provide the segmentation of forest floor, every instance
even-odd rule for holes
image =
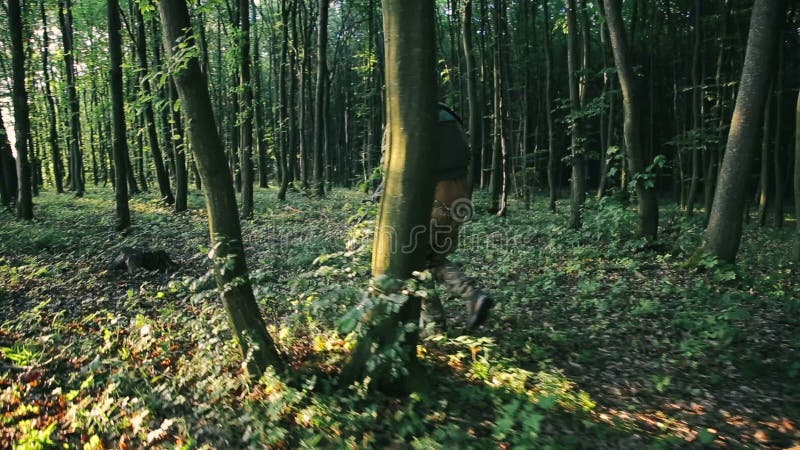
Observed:
[[[336,189],[325,201],[292,194],[288,203],[277,203],[275,189],[256,191],[256,217],[243,225],[252,280],[270,330],[293,369],[289,380],[270,375],[249,387],[221,305],[209,279],[208,236],[201,196],[191,195],[189,212],[177,215],[146,194],[131,200],[134,227],[123,237],[113,231],[113,195],[109,189],[91,189],[83,199],[44,193],[36,199],[37,220],[30,224],[16,222],[8,211],[0,213],[0,447],[45,448],[57,445],[86,448],[420,448],[786,448],[800,444],[800,267],[788,262],[792,222],[779,231],[747,225],[737,267],[702,257],[695,268],[683,265],[700,240],[702,217],[687,218],[671,206],[662,210],[661,242],[653,248],[634,236],[636,216],[610,199],[589,203],[582,231],[567,230],[567,202],[559,203],[559,214],[546,213],[544,202],[535,202],[529,211],[514,202],[506,220],[483,214],[463,228],[462,248],[453,257],[494,294],[497,304],[486,326],[471,335],[461,333],[466,317],[462,303],[447,299],[450,333],[427,338],[417,351],[429,372],[429,390],[398,400],[371,392],[365,385],[337,388],[333,382],[352,344],[339,320],[361,300],[368,278],[372,217],[358,193]],[[180,266],[174,274],[107,271],[110,260],[122,246],[164,248]],[[487,199],[479,195],[476,203],[485,210]]]

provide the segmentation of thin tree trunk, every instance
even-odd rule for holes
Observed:
[[[775,117],[775,127],[773,161],[774,195],[773,223],[776,228],[780,228],[783,226],[784,212],[784,180],[783,175],[784,165],[782,142],[783,102],[782,103],[783,91],[783,55],[784,51],[783,44],[782,31],[779,31],[778,46],[778,61],[776,75],[775,74],[776,81],[775,102],[776,106]]]
[[[599,167],[600,165],[598,187],[596,198],[599,199],[605,196],[608,174],[607,159],[608,149],[610,146],[610,126],[608,125],[612,119],[610,112],[613,107],[613,101],[610,91],[611,89],[610,76],[607,69],[609,64],[608,57],[608,34],[605,22],[605,14],[602,0],[595,0],[598,11],[602,21],[600,25],[600,41],[603,70],[603,79],[602,96],[608,105],[608,113],[606,108],[601,109],[599,116],[599,136],[600,144]]]
[[[141,5],[137,5],[135,8],[137,32],[137,38],[136,47],[140,71],[144,78],[141,82],[141,88],[143,91],[143,109],[145,122],[149,145],[155,168],[157,181],[159,186],[159,190],[162,200],[167,204],[173,204],[175,200],[173,196],[167,171],[164,165],[161,149],[159,143],[152,101],[152,89],[146,77],[149,72],[147,57],[146,44],[145,22],[141,10]]]
[[[16,139],[15,145],[17,150],[16,165],[17,183],[17,218],[29,221],[33,219],[32,188],[31,168],[28,159],[28,140],[30,136],[30,124],[28,98],[25,83],[25,59],[23,33],[24,27],[22,19],[22,12],[19,0],[8,0],[8,15],[12,57],[12,97],[14,113],[14,124]]]
[[[226,163],[223,146],[216,129],[212,107],[206,80],[201,71],[198,58],[194,56],[186,60],[183,70],[173,76],[191,129],[189,135],[192,141],[191,148],[197,161],[203,182],[209,221],[215,277],[237,342],[246,361],[248,372],[252,379],[258,379],[269,366],[282,370],[283,363],[263,320],[249,281],[231,174]],[[193,39],[188,9],[184,0],[162,0],[158,3],[163,29],[165,46],[170,57],[174,57],[175,46],[185,39]]]
[[[548,5],[550,0],[544,0],[543,4],[544,8],[545,58],[546,71],[545,92],[546,117],[547,121],[548,137],[548,166],[547,175],[549,191],[549,208],[551,212],[556,212],[556,202],[558,194],[558,171],[559,157],[555,145],[555,133],[553,120],[552,87],[551,87],[553,75],[552,60],[552,41],[550,25],[550,18]]]
[[[0,116],[0,170],[2,178],[2,185],[0,185],[0,200],[3,206],[10,208],[15,202],[18,191],[18,180],[15,160],[12,155],[12,150],[1,115]]]
[[[241,218],[250,219],[253,214],[253,175],[252,158],[253,136],[253,98],[250,75],[250,21],[249,0],[239,0],[239,16],[240,20],[239,33],[240,73],[240,90],[241,100],[240,127],[241,133],[240,142],[241,156],[242,188],[241,193],[242,197]]]
[[[691,77],[692,87],[692,122],[693,130],[696,134],[692,143],[691,174],[691,179],[686,206],[686,213],[689,215],[693,214],[695,202],[700,183],[701,155],[700,151],[702,122],[701,112],[702,92],[700,74],[702,34],[701,27],[701,0],[694,0],[695,7],[694,14],[695,18],[694,33],[695,39],[693,52]]]
[[[328,75],[327,64],[328,20],[329,0],[319,0],[319,6],[317,32],[317,75],[315,95],[314,144],[314,156],[313,175],[315,187],[315,192],[318,197],[324,197],[325,193],[324,176],[325,128],[324,106],[327,100],[327,79]]]
[[[582,91],[579,85],[578,58],[578,34],[576,14],[576,0],[566,0],[566,9],[568,30],[567,45],[568,78],[572,118],[570,126],[572,166],[571,183],[571,209],[570,228],[579,229],[582,224],[582,211],[585,199],[585,186],[584,167],[581,132],[581,122],[577,117],[581,110],[581,97]]]
[[[795,135],[795,147],[794,170],[794,188],[795,210],[796,232],[793,256],[794,261],[800,262],[800,93],[798,93],[796,108]]]
[[[181,112],[171,107],[171,117],[170,121],[172,125],[172,150],[174,162],[175,183],[176,187],[175,198],[175,212],[179,213],[187,210],[188,206],[188,177],[185,154],[187,142],[185,132],[185,128],[182,123],[182,119]],[[178,92],[173,77],[169,77],[168,88],[170,99],[169,105],[174,105],[178,100]]]
[[[127,229],[131,223],[126,180],[126,157],[128,152],[123,91],[122,54],[120,29],[121,27],[119,5],[118,0],[109,0],[107,5],[109,51],[111,63],[110,73],[112,116],[112,133],[114,162],[116,178],[115,187],[116,212],[117,220],[117,230]]]
[[[766,104],[764,110],[764,116],[761,147],[761,154],[759,184],[758,207],[758,224],[763,227],[766,223],[768,203],[770,202],[770,160],[771,155],[770,136],[770,131],[772,127],[772,109],[773,99],[771,94],[772,88],[772,83],[768,91]]]
[[[258,140],[258,158],[259,188],[268,188],[268,155],[267,122],[264,105],[265,95],[265,91],[263,81],[263,74],[260,51],[260,33],[255,34],[253,53],[254,89],[254,99],[256,131]],[[251,3],[253,23],[255,24],[256,13],[256,9],[255,3]]]
[[[627,154],[628,172],[633,179],[636,175],[645,176],[645,166],[642,156],[641,140],[639,120],[639,103],[632,66],[629,60],[629,52],[619,4],[616,0],[604,0],[608,28],[623,97],[624,125],[624,140]],[[659,214],[654,180],[639,179],[635,185],[638,203],[639,225],[639,233],[648,239],[655,240],[657,236]]]
[[[80,109],[76,86],[75,60],[73,51],[72,8],[72,0],[61,0],[59,13],[64,51],[64,58],[66,75],[69,110],[70,136],[69,140],[70,154],[70,174],[71,188],[77,197],[83,197],[85,190],[85,184],[83,172],[83,164],[80,137]]]
[[[734,261],[739,248],[742,230],[742,217],[747,184],[741,182],[749,177],[752,153],[757,141],[769,83],[772,54],[776,37],[775,30],[784,8],[782,0],[755,0],[751,15],[749,35],[743,70],[735,107],[710,218],[702,246],[704,250],[721,259],[730,262]]]
[[[40,0],[40,8],[42,23],[42,66],[44,77],[44,91],[47,108],[48,118],[49,143],[50,145],[53,170],[53,176],[57,194],[63,193],[63,169],[61,153],[57,128],[57,120],[54,97],[50,85],[49,41],[49,37],[47,19],[45,9],[45,0]]]
[[[471,161],[470,180],[469,185],[474,185],[475,181],[480,181],[482,166],[481,155],[480,151],[481,147],[482,128],[481,109],[477,86],[476,73],[476,66],[472,40],[473,36],[472,23],[472,0],[465,0],[463,8],[462,24],[463,34],[463,48],[466,73],[466,80],[468,97],[469,113],[469,140],[471,152]]]

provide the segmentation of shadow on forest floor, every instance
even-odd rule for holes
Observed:
[[[256,217],[243,227],[255,288],[273,335],[297,371],[290,384],[269,376],[256,386],[247,388],[222,310],[208,280],[207,231],[201,196],[191,195],[189,212],[176,215],[144,194],[131,201],[134,228],[123,238],[113,231],[113,196],[109,190],[96,190],[81,199],[45,193],[37,199],[37,219],[31,224],[16,223],[8,213],[0,213],[0,410],[3,416],[0,446],[66,443],[87,448],[158,446],[196,447],[553,448],[732,447],[785,448],[800,444],[800,283],[797,266],[788,262],[790,231],[747,228],[737,268],[705,258],[696,271],[681,266],[699,240],[701,217],[687,218],[674,209],[663,211],[661,253],[650,251],[633,234],[635,215],[609,200],[588,204],[584,229],[568,231],[564,214],[549,214],[539,202],[528,212],[518,205],[507,219],[481,216],[464,228],[462,247],[453,258],[493,292],[498,303],[488,324],[475,336],[438,336],[425,341],[419,351],[430,372],[431,390],[400,401],[369,393],[362,385],[335,391],[328,380],[336,374],[351,342],[336,332],[336,320],[359,301],[368,273],[369,212],[361,208],[359,194],[337,190],[324,202],[295,195],[286,205],[275,202],[275,190],[257,191]],[[108,259],[122,246],[164,248],[181,267],[173,274],[107,272]],[[463,325],[465,312],[457,300],[446,301],[451,329]],[[350,219],[367,213],[362,234],[351,233]]]

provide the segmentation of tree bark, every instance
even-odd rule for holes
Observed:
[[[556,212],[556,202],[558,194],[558,171],[559,157],[555,145],[555,134],[553,117],[552,92],[553,65],[552,56],[552,41],[550,25],[549,4],[549,0],[544,0],[543,5],[544,22],[545,44],[545,63],[546,69],[545,92],[545,99],[546,115],[548,135],[548,165],[547,174],[549,193],[549,208],[551,212]]]
[[[644,175],[645,167],[642,156],[640,129],[639,101],[632,66],[629,60],[629,51],[618,0],[604,0],[608,28],[623,97],[624,131],[624,140],[626,149],[629,174],[632,180],[637,175]],[[657,237],[659,211],[654,184],[656,180],[647,180],[639,179],[635,186],[638,201],[639,233],[644,237],[654,241]]]
[[[568,30],[567,45],[568,79],[570,98],[570,107],[572,118],[570,126],[572,166],[571,181],[571,209],[570,228],[575,229],[581,228],[582,222],[582,211],[585,200],[585,185],[583,147],[581,135],[581,122],[578,117],[581,111],[581,97],[585,89],[579,86],[579,78],[578,43],[578,35],[575,0],[566,0],[566,10]]]
[[[168,83],[168,90],[170,98],[169,102],[171,114],[169,121],[171,125],[171,140],[175,178],[176,191],[175,194],[175,212],[182,212],[188,210],[188,177],[185,152],[186,152],[187,141],[185,133],[186,128],[183,124],[181,111],[176,109],[174,106],[179,100],[179,95],[175,84],[174,77],[170,77]],[[183,101],[181,100],[181,106],[183,106]]]
[[[215,278],[233,330],[246,363],[249,375],[255,380],[270,366],[282,371],[283,363],[263,320],[249,281],[237,209],[232,177],[227,165],[222,143],[217,131],[206,78],[202,74],[197,56],[191,56],[181,70],[173,76],[190,128],[191,147],[201,175],[208,213]],[[164,42],[169,56],[175,58],[175,48],[179,42],[193,43],[194,38],[187,6],[185,0],[161,0],[158,5],[163,28]]]
[[[414,271],[424,267],[428,247],[424,232],[429,226],[434,184],[434,163],[437,159],[435,53],[434,2],[427,0],[385,0],[383,9],[386,55],[386,85],[387,89],[388,147],[385,164],[385,188],[378,215],[378,222],[373,246],[372,275],[377,278],[384,276],[395,279],[408,279]],[[418,333],[416,326],[419,320],[420,299],[408,296],[397,312],[386,311],[371,315],[373,322],[368,334],[360,339],[343,371],[341,380],[348,384],[367,375],[367,362],[373,354],[395,344],[398,335],[405,334],[400,344],[409,374],[392,376],[390,368],[383,364],[370,372],[374,384],[382,389],[397,392],[414,390],[413,383],[421,383],[419,374],[415,374]]]
[[[85,192],[85,183],[83,171],[83,162],[80,138],[80,109],[76,86],[76,79],[72,22],[72,0],[60,0],[59,15],[63,45],[68,97],[70,132],[69,142],[70,152],[70,186],[77,197],[82,197]]]
[[[15,202],[18,191],[18,180],[16,166],[16,162],[12,154],[12,150],[1,115],[0,116],[0,176],[2,179],[0,186],[0,201],[3,206],[10,208]]]
[[[469,111],[469,139],[471,155],[471,165],[469,185],[474,185],[475,180],[479,181],[482,168],[481,153],[482,122],[481,117],[481,108],[478,93],[476,75],[476,65],[472,39],[473,38],[472,21],[472,0],[465,0],[462,19],[463,38],[462,42],[464,55]]]
[[[241,194],[242,198],[241,217],[249,220],[253,214],[253,178],[254,174],[252,160],[253,136],[253,97],[250,72],[250,19],[249,0],[239,0],[239,13],[240,23],[239,27],[240,79],[241,108],[240,113],[240,154],[242,185]]]
[[[696,134],[692,144],[691,152],[692,156],[691,161],[691,178],[686,207],[687,216],[693,214],[694,210],[694,206],[699,189],[700,181],[701,159],[700,147],[702,143],[702,109],[701,105],[702,99],[701,60],[702,33],[701,28],[701,0],[694,0],[695,6],[694,14],[695,18],[694,33],[694,42],[691,77],[692,87],[692,122],[693,130]]]
[[[796,228],[795,242],[793,254],[793,260],[800,263],[800,93],[798,93],[796,108],[795,135],[794,183],[795,214]]]
[[[115,187],[116,212],[117,220],[117,230],[127,229],[131,224],[126,177],[126,156],[128,152],[123,92],[122,55],[120,30],[121,26],[118,0],[109,0],[107,5],[109,51],[111,63],[110,74],[110,83],[112,114],[112,134],[115,174],[116,178]]]
[[[325,142],[325,122],[324,108],[327,96],[327,79],[328,75],[327,60],[328,26],[329,0],[319,0],[319,6],[317,30],[317,50],[318,54],[317,61],[317,75],[315,92],[314,153],[313,175],[315,187],[315,192],[318,197],[324,197],[325,193],[324,164]]]
[[[40,10],[42,22],[42,68],[44,76],[44,94],[47,106],[48,120],[49,144],[50,146],[54,181],[57,193],[63,193],[63,166],[57,128],[57,119],[54,98],[50,84],[49,43],[49,37],[47,19],[45,9],[45,0],[40,0]]]
[[[760,126],[769,84],[772,53],[776,36],[775,30],[784,8],[782,0],[756,0],[753,7],[744,65],[735,107],[710,218],[702,246],[704,250],[725,261],[734,262],[740,243],[742,228],[742,217],[747,185],[741,181],[748,178],[753,150],[758,140]]]
[[[28,140],[30,136],[30,123],[28,97],[25,82],[25,55],[24,48],[22,12],[19,0],[8,0],[8,14],[12,59],[12,97],[14,113],[15,143],[16,152],[17,196],[17,218],[29,221],[33,219],[32,188],[32,180],[31,169],[28,157]]]
[[[168,173],[165,167],[159,142],[152,101],[152,89],[149,82],[146,77],[149,71],[146,47],[146,41],[145,24],[141,9],[141,5],[136,5],[135,8],[137,31],[136,48],[140,70],[143,78],[141,82],[141,87],[144,99],[143,104],[143,109],[145,122],[149,145],[155,168],[157,181],[162,199],[166,204],[173,204],[175,200],[172,193]]]

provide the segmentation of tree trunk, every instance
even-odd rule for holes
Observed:
[[[608,72],[608,41],[609,41],[604,8],[601,0],[595,0],[598,11],[602,21],[600,25],[600,41],[603,70],[603,80],[602,95],[608,105],[608,110],[604,107],[600,112],[599,122],[600,144],[599,167],[600,165],[598,186],[596,198],[600,199],[605,196],[608,177],[607,157],[610,144],[611,132],[610,134],[613,118],[613,97],[611,83],[611,76]]]
[[[795,148],[794,171],[794,187],[795,209],[796,232],[793,256],[794,261],[800,262],[800,93],[798,93],[796,108]]]
[[[161,197],[164,202],[171,205],[175,201],[171,190],[169,177],[165,167],[159,142],[152,101],[152,90],[148,80],[144,78],[141,83],[142,94],[144,98],[143,103],[144,116],[149,145],[155,168],[157,180]],[[137,33],[136,47],[139,65],[142,77],[146,77],[149,71],[147,58],[145,24],[140,5],[135,6]]]
[[[547,175],[549,191],[549,208],[551,212],[556,212],[556,202],[558,194],[558,171],[559,157],[555,145],[555,133],[553,120],[552,89],[551,85],[553,76],[552,59],[552,41],[550,25],[549,4],[549,0],[544,0],[543,5],[545,41],[545,61],[546,69],[545,92],[545,99],[546,115],[548,134],[548,164]]]
[[[260,34],[257,32],[254,40],[253,59],[254,83],[254,101],[256,132],[258,139],[258,150],[259,188],[268,188],[268,155],[267,122],[264,105],[265,93],[262,77],[262,70],[260,50]],[[253,11],[252,16],[254,24],[256,16],[255,5],[254,2],[251,6]]]
[[[253,174],[252,159],[253,137],[253,97],[250,76],[250,21],[249,0],[239,0],[239,16],[240,20],[239,33],[240,79],[241,108],[239,121],[241,134],[240,141],[242,187],[241,194],[242,198],[241,217],[249,220],[253,214]]]
[[[775,101],[776,106],[775,117],[775,127],[773,161],[774,195],[773,223],[776,228],[780,228],[783,226],[784,212],[784,178],[783,176],[784,166],[782,138],[783,118],[783,78],[784,54],[782,31],[779,31],[778,46],[778,60],[777,69],[775,77],[776,82]]]
[[[577,117],[581,110],[581,96],[583,89],[579,85],[578,39],[578,34],[576,14],[576,0],[566,0],[566,9],[568,30],[567,45],[568,78],[570,98],[570,106],[572,117],[570,126],[572,167],[571,180],[571,209],[570,228],[579,229],[582,224],[582,211],[585,199],[585,185],[584,166],[581,133],[581,122]]]
[[[0,201],[2,205],[9,208],[14,204],[18,191],[18,180],[16,166],[16,162],[13,156],[11,147],[1,115],[0,116],[0,176],[2,179],[2,183],[0,183]]]
[[[635,85],[635,78],[629,58],[629,51],[618,0],[604,0],[608,28],[623,97],[624,131],[624,139],[626,150],[629,175],[633,180],[638,174],[640,177],[635,184],[638,202],[639,228],[639,233],[648,239],[655,240],[657,236],[658,224],[658,207],[655,189],[655,180],[643,179],[645,167],[642,156],[638,103],[638,96]]]
[[[202,178],[208,216],[216,281],[234,333],[243,356],[247,359],[247,369],[250,376],[256,380],[270,365],[281,371],[283,363],[269,334],[254,296],[249,280],[236,204],[232,177],[227,165],[222,143],[217,131],[206,79],[202,74],[197,56],[191,56],[185,63],[182,70],[173,76],[190,128],[191,147]],[[165,46],[170,57],[175,57],[177,43],[194,39],[187,6],[185,0],[161,0],[158,5],[163,28]]]
[[[290,169],[294,170],[289,164],[291,150],[290,149],[288,123],[291,99],[287,87],[290,74],[289,65],[290,54],[289,53],[289,28],[288,24],[291,17],[292,0],[281,0],[282,40],[279,85],[280,109],[280,119],[278,124],[280,139],[279,171],[281,176],[280,187],[278,194],[278,198],[281,202],[286,200],[286,194],[291,178]]]
[[[185,154],[187,142],[185,132],[185,128],[183,125],[181,111],[175,109],[173,105],[179,100],[174,78],[170,76],[168,90],[170,98],[169,102],[171,114],[170,122],[172,127],[171,133],[172,137],[171,141],[174,167],[176,191],[175,194],[175,212],[182,212],[187,210],[188,206],[188,177]]]
[[[472,40],[473,36],[472,23],[472,0],[465,0],[462,19],[464,60],[465,64],[469,111],[469,139],[471,155],[471,165],[469,185],[474,185],[474,181],[479,181],[482,168],[481,153],[482,122],[481,117],[481,109],[477,86],[476,73],[476,65]]]
[[[59,15],[63,45],[68,97],[70,132],[69,142],[70,152],[70,186],[77,197],[83,197],[85,190],[85,185],[80,137],[80,109],[76,86],[75,60],[73,51],[72,4],[71,0],[60,0]]]
[[[692,83],[692,124],[695,135],[695,139],[693,139],[691,150],[692,154],[691,163],[691,178],[686,207],[687,216],[693,214],[694,210],[694,206],[699,188],[700,181],[701,159],[700,147],[702,144],[702,135],[701,131],[703,127],[701,111],[702,93],[702,82],[700,73],[702,36],[701,25],[701,0],[695,0],[695,7],[694,14],[695,18],[694,33],[695,38],[693,51],[691,81]]]
[[[762,135],[759,184],[758,207],[758,224],[763,227],[766,223],[768,203],[770,202],[770,156],[770,152],[771,148],[770,143],[770,131],[772,127],[772,107],[773,99],[771,94],[772,88],[772,84],[768,90],[766,105],[764,108],[764,115]]]
[[[128,152],[123,92],[122,54],[120,29],[121,27],[119,5],[118,0],[112,0],[107,3],[109,51],[111,63],[110,73],[112,117],[112,135],[114,162],[116,179],[115,186],[115,192],[117,223],[117,230],[127,229],[131,224],[126,179],[126,156]]]
[[[63,193],[63,167],[57,127],[57,120],[54,97],[51,89],[50,82],[49,47],[49,39],[47,19],[45,9],[45,0],[40,0],[40,10],[42,22],[42,66],[44,77],[44,91],[47,108],[48,118],[49,143],[50,145],[54,181],[57,193]]]
[[[420,230],[427,230],[433,201],[434,167],[437,160],[435,51],[434,4],[428,0],[385,0],[383,9],[386,57],[387,113],[388,125],[385,188],[378,215],[378,223],[373,247],[372,276],[405,279],[424,267],[428,246],[419,242]],[[421,299],[409,296],[396,312],[384,311],[371,311],[365,319],[371,327],[359,341],[342,373],[341,381],[350,383],[369,375],[379,388],[395,392],[408,392],[422,381],[417,373],[416,348]],[[368,371],[368,361],[375,361],[374,356],[400,343],[407,373],[394,374],[390,363],[383,363]]]
[[[705,234],[703,245],[704,250],[721,259],[730,262],[734,261],[739,247],[742,230],[742,217],[747,184],[741,182],[749,177],[753,150],[757,142],[769,83],[772,54],[777,33],[773,32],[777,27],[784,8],[782,0],[755,0],[751,17],[749,34],[743,70],[735,107],[710,218]]]
[[[32,189],[31,167],[28,158],[28,140],[30,136],[30,123],[28,99],[25,83],[25,61],[22,14],[20,0],[8,0],[8,14],[12,59],[12,101],[13,99],[16,156],[17,192],[17,217],[29,221],[33,219]]]
[[[730,23],[732,4],[732,0],[725,0],[722,22],[722,30],[720,40],[720,50],[718,54],[716,67],[715,82],[717,93],[716,108],[718,117],[717,121],[718,125],[718,145],[710,147],[708,150],[710,154],[705,185],[706,194],[705,217],[705,222],[707,225],[711,211],[719,166],[719,159],[724,143],[723,131],[726,124],[725,103],[723,100],[725,93],[725,88],[723,84],[723,68],[725,61],[727,41],[730,27]]]
[[[315,187],[315,192],[318,197],[324,197],[325,193],[324,164],[325,142],[325,122],[324,107],[327,96],[327,79],[328,75],[327,62],[328,22],[329,0],[319,0],[319,6],[317,32],[317,50],[318,54],[317,61],[317,74],[315,95],[314,146],[314,153],[313,175]]]

